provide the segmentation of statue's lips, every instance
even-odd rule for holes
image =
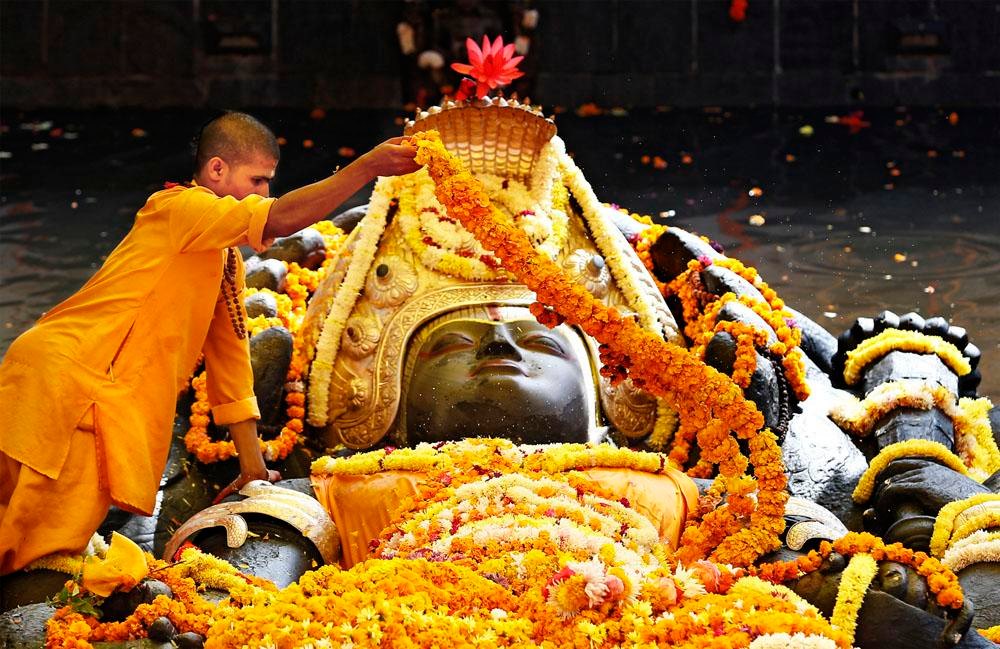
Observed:
[[[527,375],[525,368],[518,362],[508,359],[491,359],[482,362],[475,366],[470,373],[470,378],[474,377],[483,373],[514,374]]]

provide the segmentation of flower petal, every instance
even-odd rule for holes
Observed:
[[[483,53],[472,38],[467,38],[466,45],[470,63],[474,66],[480,65],[483,58]]]

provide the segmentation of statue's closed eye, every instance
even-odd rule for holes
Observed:
[[[533,333],[522,337],[519,342],[520,345],[529,348],[563,357],[567,355],[566,351],[560,342],[553,337],[542,333]]]
[[[474,347],[476,342],[466,334],[458,332],[450,332],[443,335],[437,340],[433,344],[427,355],[430,356],[436,356]]]

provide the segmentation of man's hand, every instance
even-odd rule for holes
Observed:
[[[272,483],[282,479],[280,472],[273,470],[265,470],[262,475],[257,473],[246,475],[242,473],[231,483],[221,490],[217,497],[213,500],[212,505],[217,504],[234,493],[238,493],[241,488],[251,481],[265,479]]]
[[[328,178],[292,191],[277,199],[270,208],[263,235],[264,240],[289,235],[316,222],[334,211],[357,191],[379,176],[392,176],[412,173],[421,167],[415,161],[416,149],[406,138],[398,137],[383,142]]]
[[[212,503],[216,504],[231,494],[236,492],[249,482],[259,479],[268,479],[271,483],[281,479],[280,473],[274,470],[268,470],[264,462],[256,429],[256,420],[251,419],[229,425],[229,434],[236,448],[240,465],[240,475],[231,483],[224,488]]]
[[[409,174],[418,170],[422,167],[415,162],[416,148],[410,143],[408,138],[400,137],[394,137],[380,144],[359,158],[359,162],[363,163],[373,177],[382,176],[392,176]]]

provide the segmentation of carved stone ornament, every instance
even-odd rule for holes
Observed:
[[[563,264],[571,279],[584,287],[597,298],[602,298],[607,294],[611,278],[607,265],[601,256],[584,249],[578,249],[571,254]]]
[[[365,284],[365,293],[368,299],[377,307],[390,307],[398,305],[415,292],[418,286],[418,277],[411,265],[398,257],[394,256],[387,256],[376,259],[369,272]]]
[[[313,543],[327,564],[333,564],[339,560],[340,550],[340,540],[337,528],[324,508],[315,498],[262,480],[256,480],[245,485],[239,493],[248,497],[242,501],[221,503],[204,509],[185,522],[174,534],[165,546],[164,558],[169,561],[185,541],[200,530],[216,527],[225,527],[229,548],[241,547],[247,539],[249,530],[246,521],[241,514],[262,514],[286,523],[300,532]]]
[[[789,549],[797,551],[802,549],[808,541],[813,539],[836,540],[848,533],[848,529],[844,525],[834,514],[820,505],[799,497],[791,496],[788,501],[785,508],[785,516],[804,519],[791,524],[785,532],[785,544]]]
[[[644,391],[637,389],[629,378],[613,387],[608,379],[602,376],[600,382],[600,397],[602,407],[607,418],[614,428],[630,439],[640,439],[651,433],[655,423],[657,411],[657,403],[655,397]]]

